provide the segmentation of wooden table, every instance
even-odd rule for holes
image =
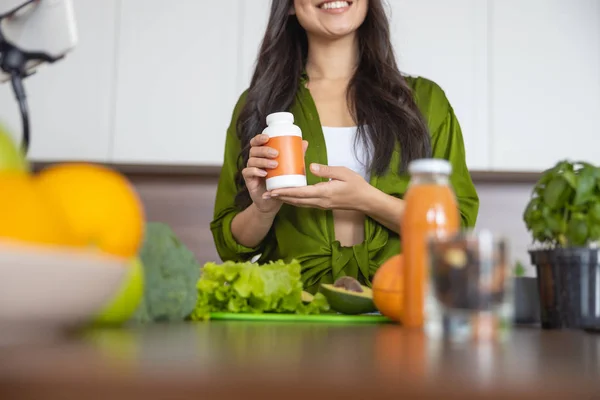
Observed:
[[[238,322],[211,322],[193,324],[165,325],[109,330],[93,330],[42,344],[0,347],[0,399],[144,399],[291,399],[377,399],[477,397],[485,393],[485,398],[533,398],[600,399],[600,336],[582,332],[544,331],[537,328],[518,328],[506,344],[455,345],[427,339],[422,333],[407,330],[395,325],[373,325],[277,324]]]

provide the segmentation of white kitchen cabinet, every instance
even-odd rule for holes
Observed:
[[[76,16],[79,41],[77,47],[62,60],[53,64],[44,66],[35,74],[24,81],[29,103],[31,140],[29,158],[38,161],[77,160],[107,161],[109,153],[114,92],[113,78],[115,61],[114,56],[116,0],[103,0],[101,5],[88,0],[74,0],[74,8]],[[0,120],[21,140],[21,121],[19,112],[10,84],[6,83],[0,86]]]
[[[480,170],[489,168],[489,152],[487,116],[487,2],[480,0],[390,0],[391,10],[391,35],[401,71],[412,75],[419,75],[434,81],[444,90],[456,114],[462,128],[467,156],[467,163],[470,168]]]
[[[114,141],[111,160],[118,163],[220,165],[222,161],[225,133],[230,121],[233,108],[239,94],[239,48],[241,15],[238,1],[186,0],[127,0],[121,2],[121,7],[117,48],[118,64]]]
[[[491,165],[494,170],[513,170],[540,171],[552,166],[559,160],[566,158],[587,160],[596,163],[600,161],[599,145],[600,107],[600,0],[496,0],[491,2],[490,41],[490,52],[491,71],[490,79]]]

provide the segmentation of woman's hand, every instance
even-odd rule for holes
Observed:
[[[334,209],[357,210],[365,212],[365,206],[368,201],[369,195],[372,191],[373,187],[361,176],[353,171],[345,167],[335,167],[316,164],[311,164],[311,170],[314,175],[331,179],[327,182],[322,182],[305,187],[280,189],[274,190],[270,193],[265,193],[262,198],[269,197],[278,199],[282,202],[301,207],[306,207],[324,209]]]
[[[401,221],[404,211],[404,201],[383,192],[370,185],[362,176],[345,167],[335,167],[313,164],[310,169],[317,176],[331,179],[327,182],[321,182],[315,185],[298,188],[280,189],[264,194],[263,197],[270,196],[278,199],[282,202],[301,207],[307,207],[323,209],[339,209],[360,211],[391,230],[399,234]]]
[[[258,210],[263,213],[268,214],[276,214],[279,210],[282,204],[280,200],[265,196],[266,192],[266,187],[265,178],[267,174],[267,170],[276,168],[278,164],[274,159],[278,156],[278,152],[267,145],[269,140],[268,135],[260,134],[251,139],[250,144],[250,152],[247,167],[241,171],[251,198]],[[303,150],[305,154],[308,145],[308,141],[303,141]]]

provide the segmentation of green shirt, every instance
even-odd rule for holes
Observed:
[[[238,190],[235,180],[240,143],[236,133],[236,121],[246,98],[246,91],[236,104],[226,138],[224,161],[217,190],[213,221],[210,226],[218,253],[223,260],[244,261],[262,252],[259,262],[281,259],[285,261],[298,260],[302,266],[302,278],[307,291],[316,292],[319,283],[331,283],[341,276],[350,275],[368,286],[379,265],[401,250],[400,236],[369,217],[365,218],[365,242],[351,247],[343,247],[335,238],[332,211],[326,210],[293,207],[284,203],[276,218],[270,232],[262,243],[255,248],[248,248],[237,243],[231,233],[231,222],[239,211],[233,201]],[[432,139],[432,156],[449,160],[453,168],[451,183],[458,201],[462,227],[474,227],[479,207],[479,199],[467,168],[463,138],[459,123],[449,102],[442,89],[432,81],[418,77],[406,77],[407,81],[413,90],[415,100],[427,123]],[[289,111],[294,115],[296,125],[300,126],[304,137],[310,144],[306,153],[306,163],[328,164],[324,138],[317,110],[309,90],[300,83],[294,103]],[[387,194],[402,198],[409,184],[410,176],[397,174],[400,155],[397,149],[391,158],[391,167],[385,176],[371,176],[370,184]],[[315,184],[323,180],[315,176],[307,168],[307,179],[309,184]]]

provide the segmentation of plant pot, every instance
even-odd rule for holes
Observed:
[[[560,249],[530,251],[531,263],[536,266],[540,305],[540,317],[543,329],[578,329],[595,330],[600,329],[600,249],[582,248],[558,248]]]
[[[538,324],[540,321],[540,305],[538,285],[538,280],[534,277],[514,277],[514,300],[515,308],[514,321],[518,324]]]

